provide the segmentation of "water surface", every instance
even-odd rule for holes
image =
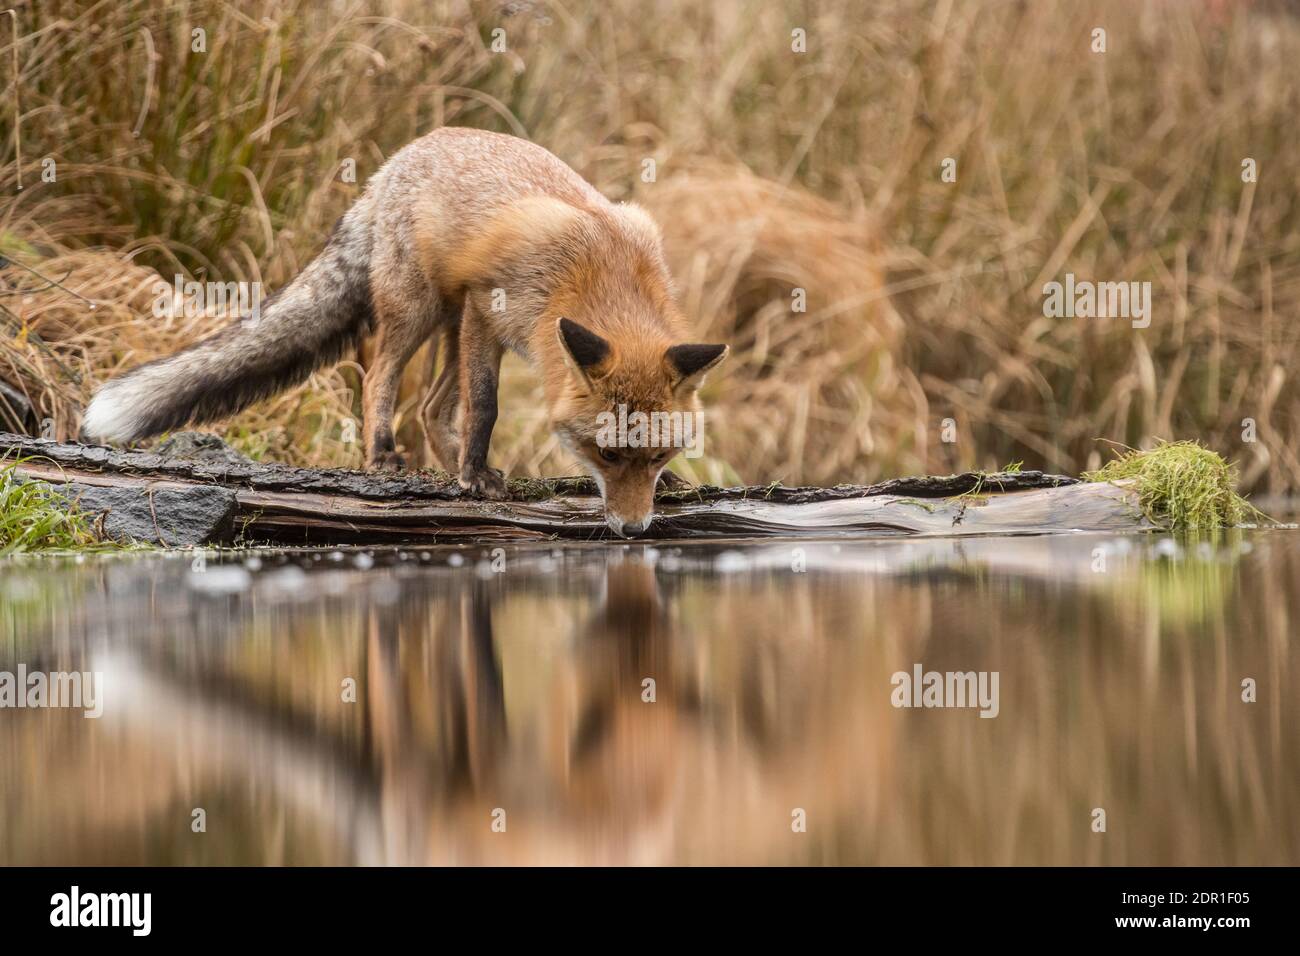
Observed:
[[[0,671],[83,671],[103,674],[103,716],[59,709],[0,709],[0,864],[447,864],[454,863],[1275,864],[1300,862],[1300,774],[1294,637],[1300,613],[1300,533],[1274,530],[1196,539],[1096,536],[476,548],[25,559],[0,565]],[[923,671],[998,674],[997,716],[983,718],[976,707],[896,708],[893,674]]]

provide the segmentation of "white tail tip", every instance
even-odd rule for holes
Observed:
[[[135,437],[141,423],[139,414],[132,409],[136,403],[129,387],[123,387],[114,382],[99,389],[86,408],[82,422],[81,433],[87,438],[99,441],[126,441]]]

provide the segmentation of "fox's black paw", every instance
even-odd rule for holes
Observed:
[[[660,475],[658,479],[657,486],[657,491],[681,491],[688,490],[693,487],[689,482],[672,472],[665,470]]]
[[[397,473],[405,471],[407,467],[404,457],[394,451],[386,451],[375,454],[367,466],[372,470]]]
[[[463,471],[459,479],[460,487],[475,496],[491,500],[503,500],[509,497],[503,472],[499,469],[488,467],[475,472]]]

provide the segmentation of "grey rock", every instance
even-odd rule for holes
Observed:
[[[237,503],[236,493],[228,488],[209,486],[142,489],[92,486],[73,482],[58,488],[64,495],[77,503],[81,512],[94,516],[102,515],[104,532],[119,540],[131,539],[143,543],[176,547],[223,543],[233,538]]]

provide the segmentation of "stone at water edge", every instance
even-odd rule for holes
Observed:
[[[234,491],[225,487],[201,486],[158,488],[143,492],[138,488],[101,487],[74,483],[56,486],[67,498],[77,502],[80,511],[93,521],[103,514],[103,530],[114,539],[175,547],[222,543],[233,538],[238,502]]]

